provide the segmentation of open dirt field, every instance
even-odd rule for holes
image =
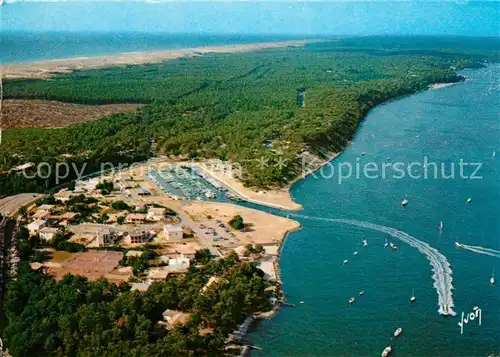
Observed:
[[[25,100],[9,99],[3,101],[2,108],[2,129],[15,128],[52,128],[63,127],[99,119],[105,116],[117,113],[125,113],[134,112],[138,108],[138,104],[121,104],[99,105],[84,105],[41,100]]]
[[[54,275],[58,281],[63,278],[66,274],[70,273],[74,275],[79,275],[87,277],[90,280],[96,280],[102,277],[106,277],[119,263],[123,255],[121,252],[87,252],[74,254],[72,258],[63,264],[62,268],[50,268],[50,273]]]

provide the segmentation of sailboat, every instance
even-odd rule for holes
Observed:
[[[416,301],[416,298],[414,294],[414,288],[412,291],[412,295],[410,299],[410,302],[413,303]]]
[[[439,230],[442,231],[444,226],[443,225],[443,221],[440,221]]]
[[[491,285],[495,285],[495,276],[494,269],[492,275],[490,278],[490,283]]]

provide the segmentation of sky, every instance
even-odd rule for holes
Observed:
[[[104,2],[97,0],[62,1],[52,0],[39,1],[33,0],[5,0],[5,4],[0,9],[1,31],[43,31],[104,32],[193,33],[268,34],[335,35],[363,35],[386,34],[500,36],[500,1],[479,2],[425,1],[389,1],[385,0],[355,1],[346,0],[334,2],[317,1],[313,2],[293,2],[282,0],[268,2],[264,1],[231,1],[123,0]]]

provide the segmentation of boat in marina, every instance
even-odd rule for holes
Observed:
[[[417,300],[416,299],[414,292],[414,288],[412,291],[412,295],[410,299],[410,302],[413,303]]]
[[[402,328],[397,328],[395,332],[394,333],[394,337],[396,338],[401,335],[402,331],[403,331]]]

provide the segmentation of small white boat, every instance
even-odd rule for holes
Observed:
[[[359,296],[360,296],[364,295],[364,291],[360,291],[362,292],[359,292]]]
[[[353,254],[353,256],[357,256],[358,254],[358,253],[356,250]]]
[[[397,248],[397,246],[393,243],[391,241],[390,245],[392,249],[396,250]]]
[[[389,161],[390,161],[390,157],[387,157],[386,160]]]
[[[413,303],[416,301],[416,298],[414,294],[414,288],[412,291],[412,295],[410,299],[410,302]]]
[[[495,285],[495,274],[493,269],[493,272],[490,278],[490,283],[492,286]]]
[[[472,202],[472,198],[467,198],[466,203],[468,204]]]
[[[388,357],[392,351],[392,347],[391,346],[387,346],[389,347],[386,347],[383,351],[381,355],[381,357]]]
[[[303,304],[304,304],[304,301],[301,301],[298,303]]]
[[[394,336],[395,338],[401,335],[402,331],[403,331],[402,328],[397,328],[395,332],[394,331]]]
[[[495,158],[496,156],[496,151],[493,151],[492,156],[492,158]]]
[[[367,240],[363,240],[362,243],[363,241],[363,247],[366,247],[368,244]]]
[[[349,301],[349,305],[353,304],[355,300],[354,296],[353,298],[352,296],[350,299],[349,297],[348,303]]]
[[[440,221],[439,230],[442,231],[444,227],[443,225],[443,221]]]
[[[385,241],[384,248],[388,247],[389,245],[388,240],[387,242],[387,238]]]
[[[364,156],[366,155],[366,152],[362,152],[361,155]]]
[[[456,247],[460,247],[463,245],[459,243],[460,242],[455,242]]]
[[[343,264],[347,264],[348,262],[348,260],[344,260],[343,263]]]
[[[401,206],[403,207],[406,206],[409,202],[407,199],[405,199],[401,202]]]

